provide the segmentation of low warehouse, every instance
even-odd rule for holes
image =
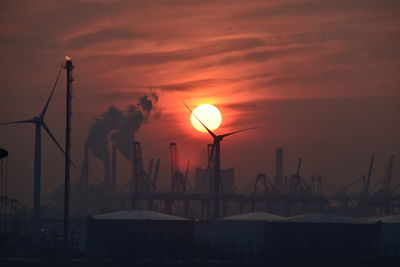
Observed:
[[[381,230],[381,243],[382,255],[387,258],[400,257],[400,215],[392,215],[390,216],[382,216],[369,218],[365,219],[370,222],[373,222],[380,225]]]
[[[334,266],[348,263],[352,266],[372,266],[380,260],[382,255],[381,245],[382,223],[363,221],[354,218],[330,214],[313,214],[286,218],[266,213],[253,213],[237,215],[220,220],[204,222],[196,222],[182,218],[146,210],[134,210],[130,211],[119,211],[90,218],[87,223],[87,253],[90,258],[129,259],[170,259],[187,260],[200,259],[204,260],[215,259],[220,259],[234,263],[238,261],[250,261],[254,263],[266,263],[276,265],[289,263],[295,266]],[[390,236],[394,233],[391,229]]]
[[[87,220],[87,253],[89,257],[96,258],[121,259],[179,259],[192,256],[193,246],[193,222],[183,218],[146,210],[131,210],[127,211],[119,211],[93,217]]]
[[[250,213],[228,217],[223,220],[212,222],[204,222],[195,225],[195,242],[205,250],[199,252],[211,255],[224,257],[257,259],[259,261],[278,264],[288,263],[292,262],[296,266],[303,266],[309,264],[316,264],[321,267],[327,264],[340,264],[344,262],[358,264],[374,264],[380,257],[379,242],[380,238],[379,225],[362,221],[354,218],[332,214],[314,214],[285,218],[266,213]]]
[[[349,217],[332,214],[313,214],[291,217],[282,222],[265,224],[265,255],[270,261],[285,262],[309,263],[326,264],[339,264],[344,262],[361,264],[362,263],[369,264],[377,261],[379,257],[379,226],[375,224],[367,223],[357,219]]]
[[[200,222],[195,225],[195,239],[196,245],[199,249],[199,254],[216,255],[224,257],[228,257],[232,256],[237,257],[247,257],[254,258],[259,257],[264,254],[264,231],[265,223],[284,220],[284,217],[279,216],[263,212],[252,212],[243,214],[226,217],[222,220],[210,222]]]

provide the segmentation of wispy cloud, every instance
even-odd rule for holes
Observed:
[[[68,41],[69,45],[69,48],[74,49],[78,49],[100,43],[110,41],[118,41],[122,40],[123,41],[142,38],[146,37],[145,33],[134,32],[128,28],[124,27],[112,27],[114,28],[103,29],[98,31],[80,35],[76,37],[72,38]]]
[[[0,47],[2,54],[0,83],[3,84],[0,105],[6,112],[0,113],[0,122],[10,119],[8,110],[15,110],[15,103],[24,103],[16,112],[21,115],[30,114],[38,102],[47,96],[55,71],[66,54],[72,56],[76,65],[75,72],[74,104],[83,106],[76,119],[84,121],[77,128],[87,129],[91,117],[111,105],[124,106],[131,103],[141,92],[152,90],[159,94],[164,113],[162,120],[158,120],[155,128],[163,130],[147,133],[141,138],[150,138],[157,154],[161,145],[153,140],[167,140],[186,137],[187,120],[185,108],[176,103],[184,100],[192,104],[208,101],[218,104],[224,112],[224,127],[263,124],[260,137],[268,145],[286,145],[318,152],[315,167],[324,166],[318,160],[321,153],[328,150],[340,160],[343,155],[337,147],[345,148],[349,162],[358,157],[358,152],[383,151],[387,153],[399,150],[399,126],[393,122],[399,114],[400,82],[398,71],[400,67],[400,0],[376,0],[290,0],[196,1],[174,0],[168,1],[78,0],[72,1],[50,0],[35,1],[23,0],[16,1],[4,0],[0,3]],[[63,112],[64,98],[56,95],[52,109],[54,128],[62,134],[63,128],[58,116]],[[16,131],[7,136],[1,131],[1,139],[18,146]],[[75,141],[82,144],[85,134],[81,132]],[[18,177],[31,177],[26,173],[17,173]],[[331,173],[339,173],[335,165]],[[245,150],[238,142],[235,147]],[[254,150],[261,146],[254,142]],[[229,163],[234,157],[226,156]],[[54,177],[63,176],[53,172]],[[340,137],[335,144],[336,135]]]
[[[152,85],[148,86],[149,88],[154,89],[159,89],[165,91],[185,91],[189,90],[207,88],[234,82],[236,80],[232,79],[203,79],[201,80],[196,80],[185,82],[172,84],[158,85]]]
[[[263,40],[254,38],[238,38],[232,39],[205,42],[193,48],[184,49],[162,52],[140,53],[112,55],[91,56],[89,59],[101,60],[115,62],[115,61],[122,66],[125,65],[145,65],[171,63],[174,62],[195,60],[199,58],[217,55],[230,52],[247,50],[253,48],[262,46],[265,44]]]

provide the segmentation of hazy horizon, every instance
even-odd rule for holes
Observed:
[[[372,184],[381,181],[390,157],[400,153],[400,77],[398,73],[400,66],[400,5],[398,1],[319,1],[313,0],[253,1],[98,1],[94,0],[54,1],[37,1],[1,1],[0,6],[0,46],[2,53],[1,75],[0,122],[29,119],[38,116],[47,99],[58,70],[66,55],[71,56],[74,64],[72,148],[73,161],[81,166],[83,156],[83,145],[96,118],[112,105],[122,110],[131,104],[136,104],[141,95],[154,93],[158,95],[159,116],[150,116],[148,122],[141,126],[135,138],[143,144],[146,165],[149,158],[161,158],[160,184],[169,184],[169,142],[176,142],[180,150],[182,168],[189,159],[192,167],[206,166],[206,146],[212,139],[205,133],[200,133],[192,127],[183,100],[192,107],[204,103],[215,104],[222,112],[222,126],[215,132],[219,134],[254,126],[260,129],[230,137],[222,142],[222,168],[235,167],[237,186],[242,187],[262,171],[270,178],[274,177],[275,148],[283,146],[285,155],[285,176],[295,173],[298,156],[303,158],[302,176],[319,175],[339,188],[367,173],[370,155],[374,155],[376,161]],[[8,166],[9,196],[28,204],[32,203],[34,125],[0,126],[0,147],[9,150]],[[64,182],[63,156],[42,131],[42,197],[49,195],[56,185]],[[46,116],[46,122],[61,144],[64,144],[65,76],[64,71]],[[120,165],[118,173],[120,187],[130,180],[129,162],[118,153]],[[91,183],[103,182],[102,163],[91,156]],[[392,180],[392,187],[400,183],[400,160],[395,157]],[[79,181],[80,172],[72,171],[72,184]]]

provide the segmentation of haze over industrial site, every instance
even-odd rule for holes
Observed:
[[[104,220],[140,219],[189,221],[180,223],[190,237],[184,247],[193,245],[193,250],[187,251],[188,258],[230,253],[218,247],[235,234],[228,231],[222,241],[206,236],[219,228],[225,217],[235,221],[292,222],[328,221],[361,225],[352,235],[352,227],[342,229],[352,242],[362,237],[363,230],[371,234],[369,241],[384,236],[376,222],[385,221],[382,216],[400,215],[400,93],[399,89],[400,35],[399,4],[395,1],[271,1],[122,1],[118,0],[36,1],[3,1],[0,5],[0,48],[2,52],[0,113],[1,233],[13,231],[14,245],[22,234],[30,236],[22,242],[33,251],[51,239],[57,248],[63,242],[64,256],[71,249],[99,258],[101,247],[80,248],[85,244],[107,243],[120,234],[117,230],[103,241],[94,239]],[[269,248],[273,258],[279,254],[268,235],[274,226],[260,226],[266,238],[259,249]],[[92,220],[87,222],[88,235],[74,241],[73,233],[89,215]],[[246,254],[237,246],[238,257]],[[121,251],[130,246],[121,241]],[[174,228],[174,222],[167,222],[168,227]],[[375,225],[368,230],[367,221]],[[369,261],[380,260],[381,254]],[[277,230],[285,232],[285,224]]]

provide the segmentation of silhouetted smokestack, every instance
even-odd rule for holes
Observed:
[[[111,167],[111,185],[113,193],[116,193],[117,181],[117,162],[116,153],[116,149],[113,145],[112,150]]]
[[[136,159],[136,155],[134,147],[135,147],[134,140],[132,143],[132,152],[131,169],[131,191],[132,195],[134,193],[136,188],[135,184],[137,179],[136,178],[136,170],[135,165]]]
[[[105,185],[109,186],[110,184],[110,161],[109,152],[107,152],[107,154],[104,160],[104,181]]]
[[[131,184],[132,204],[132,209],[135,209],[135,193],[142,192],[141,187],[142,189],[142,176],[143,170],[142,153],[141,149],[140,142],[135,142],[134,140],[133,145],[133,159],[131,163],[132,163],[132,180]]]
[[[208,173],[206,173],[207,176],[205,177],[206,181],[208,181],[209,188],[209,192],[213,192],[214,190],[214,185],[212,177],[213,177],[214,155],[212,155],[213,145],[214,144],[207,144],[207,154],[208,158],[207,159],[207,163],[209,167]]]
[[[134,140],[133,145],[133,152],[132,171],[132,178],[133,192],[140,192],[141,180],[142,167],[141,160],[141,151],[140,142],[135,142]]]
[[[87,188],[89,179],[89,154],[87,142],[86,140],[84,147],[84,158],[81,170],[80,185],[81,187],[86,188]]]
[[[109,163],[109,156],[108,141],[109,135],[111,131],[117,129],[121,121],[124,117],[123,113],[116,107],[110,106],[107,111],[99,116],[89,130],[87,142],[88,148],[92,151],[94,156],[99,159],[105,163],[105,169],[108,169],[108,170],[104,172],[108,174],[104,176],[109,178],[109,168],[110,166],[106,167]],[[107,160],[108,164],[106,164]]]
[[[299,156],[298,162],[296,174],[298,176],[300,176],[301,166],[302,162],[302,158],[300,157]]]
[[[275,185],[281,185],[283,182],[283,148],[277,148],[276,151],[276,160],[275,177]]]

